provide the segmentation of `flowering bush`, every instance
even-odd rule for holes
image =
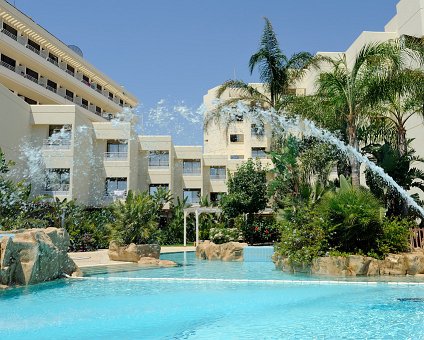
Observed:
[[[222,225],[218,225],[218,227],[212,228],[211,228],[209,232],[210,240],[215,243],[220,244],[233,241],[237,242],[243,239],[241,231],[237,228],[227,228]]]

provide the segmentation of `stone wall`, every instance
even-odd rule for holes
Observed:
[[[243,248],[247,246],[247,243],[231,242],[226,243],[222,244],[216,244],[210,241],[205,241],[196,246],[196,256],[201,259],[213,260],[232,261],[243,261]]]
[[[13,237],[6,236],[0,237],[0,285],[6,286],[34,284],[61,278],[64,274],[71,275],[76,274],[80,275],[79,269],[67,253],[69,245],[69,236],[65,229],[49,228],[44,229],[33,229],[7,232],[7,234],[13,234]]]
[[[338,276],[366,276],[389,275],[411,275],[424,274],[424,251],[418,249],[411,253],[389,254],[385,259],[381,260],[369,257],[359,255],[339,256],[331,256],[315,258],[310,266],[297,267],[290,265],[287,259],[279,256],[273,258],[277,268],[286,272],[300,272],[309,273],[317,275]]]

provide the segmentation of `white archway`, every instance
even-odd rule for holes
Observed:
[[[196,247],[199,243],[199,216],[203,213],[213,213],[217,214],[221,213],[221,209],[219,208],[208,207],[192,206],[193,207],[185,208],[184,211],[184,246],[186,246],[187,242],[186,231],[187,233],[187,216],[188,216],[192,213],[196,214],[195,215],[196,239]]]

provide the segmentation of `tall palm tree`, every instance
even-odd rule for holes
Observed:
[[[370,75],[377,70],[379,65],[387,58],[387,45],[380,43],[372,43],[362,47],[351,63],[348,63],[345,53],[336,58],[324,58],[326,62],[330,64],[331,70],[319,74],[317,81],[318,90],[316,96],[321,101],[326,102],[326,107],[339,115],[346,126],[346,135],[348,144],[356,150],[359,150],[358,133],[358,127],[367,120],[370,111],[369,98],[367,95],[370,84]],[[352,184],[357,188],[360,184],[360,164],[354,156],[350,155],[349,159],[351,170]]]
[[[219,100],[227,90],[234,90],[234,95],[216,105],[208,114],[205,118],[205,129],[213,121],[217,123],[222,121],[225,117],[226,128],[238,117],[236,117],[232,120],[225,108],[231,107],[240,101],[248,105],[255,106],[259,106],[263,108],[273,108],[277,111],[281,111],[287,102],[288,97],[290,97],[289,89],[303,76],[308,68],[317,65],[316,59],[308,52],[300,52],[288,57],[281,51],[276,35],[269,19],[265,18],[265,26],[261,38],[259,50],[250,57],[249,64],[249,68],[252,75],[255,68],[259,68],[259,74],[260,80],[263,84],[263,90],[244,82],[240,80],[228,80],[218,88],[216,95]]]
[[[395,148],[399,150],[400,156],[406,155],[408,151],[408,142],[406,134],[407,130],[406,125],[411,118],[415,116],[420,116],[424,119],[424,109],[423,105],[424,101],[424,71],[418,67],[424,65],[424,45],[422,40],[409,37],[404,37],[397,40],[387,42],[388,59],[380,69],[371,79],[368,95],[370,103],[374,106],[375,111],[371,119],[383,124],[390,134],[395,136],[393,143]],[[386,136],[382,136],[383,141]]]

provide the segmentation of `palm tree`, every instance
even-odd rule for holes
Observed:
[[[382,61],[387,58],[387,45],[380,43],[378,44],[368,44],[362,47],[352,62],[348,63],[345,53],[336,58],[324,58],[331,67],[330,71],[320,73],[317,80],[317,85],[318,89],[315,97],[326,103],[326,107],[341,117],[341,121],[346,125],[346,135],[348,144],[356,150],[359,150],[358,133],[358,127],[365,122],[370,112],[369,99],[367,95],[370,84],[370,76],[379,69],[375,65],[380,65]],[[349,156],[352,180],[352,184],[357,188],[360,184],[360,165],[355,157]]]
[[[307,69],[317,64],[316,59],[309,52],[299,52],[288,58],[281,50],[276,35],[269,19],[265,18],[265,26],[262,35],[259,50],[251,56],[249,63],[249,68],[252,75],[255,68],[259,68],[259,75],[260,79],[263,84],[264,90],[258,88],[240,80],[229,80],[219,87],[216,94],[219,100],[227,90],[234,90],[235,94],[230,98],[223,101],[216,105],[213,109],[209,111],[204,123],[206,129],[211,122],[222,123],[223,118],[225,118],[226,128],[237,119],[237,116],[229,117],[228,112],[225,108],[232,107],[241,101],[253,107],[258,106],[265,108],[274,108],[277,112],[282,110],[286,106],[287,100],[291,95],[289,90],[305,73]]]
[[[370,103],[374,106],[375,111],[371,119],[383,124],[386,129],[385,134],[381,139],[385,140],[388,133],[395,136],[393,143],[394,147],[399,150],[400,156],[406,155],[408,151],[408,141],[406,135],[406,125],[411,118],[418,115],[424,118],[424,94],[423,90],[424,76],[423,70],[416,67],[424,65],[424,46],[421,40],[410,37],[404,37],[394,41],[387,42],[388,59],[379,72],[375,73],[369,88],[368,96]]]

